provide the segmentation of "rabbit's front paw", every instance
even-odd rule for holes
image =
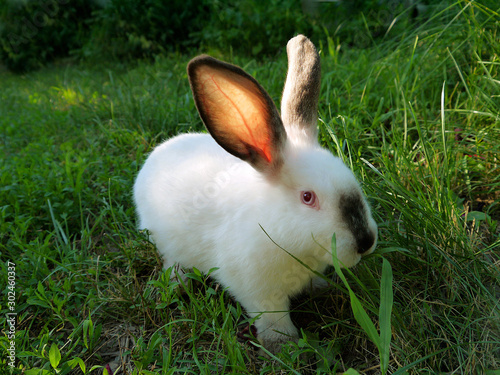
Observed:
[[[319,276],[315,276],[311,281],[310,286],[310,291],[313,293],[320,292],[325,289],[328,288],[329,284],[329,282],[323,278]]]
[[[296,331],[294,334],[285,334],[272,330],[267,330],[258,335],[257,337],[260,343],[265,349],[273,354],[279,353],[282,349],[283,345],[290,341],[294,342],[298,342],[298,335]],[[259,354],[268,355],[262,349]]]

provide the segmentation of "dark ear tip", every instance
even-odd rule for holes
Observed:
[[[206,54],[196,56],[188,62],[187,67],[188,76],[192,76],[195,72],[200,66],[204,66],[211,67],[217,69],[227,69],[233,71],[240,69],[240,68],[224,62]]]
[[[192,79],[196,80],[196,71],[199,67],[203,66],[215,69],[216,70],[229,72],[243,77],[252,82],[259,90],[263,95],[268,95],[265,91],[255,79],[255,78],[250,75],[238,66],[217,59],[206,54],[202,54],[194,58],[188,63],[187,67],[188,77],[191,81]]]
[[[190,60],[187,65],[187,70],[188,74],[192,74],[196,68],[200,65],[209,63],[210,60],[215,60],[215,59],[208,55],[204,54],[197,56]]]

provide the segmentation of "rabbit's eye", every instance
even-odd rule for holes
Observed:
[[[319,203],[316,195],[314,191],[302,191],[301,193],[301,197],[302,203],[303,203],[308,206],[312,207],[316,209],[319,209]]]

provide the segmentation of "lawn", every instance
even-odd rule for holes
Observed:
[[[1,285],[5,296],[1,303],[0,374],[101,373],[107,364],[124,374],[179,373],[288,373],[313,374],[343,372],[350,368],[369,375],[383,373],[383,356],[352,310],[349,290],[333,269],[329,288],[313,296],[306,294],[294,299],[292,317],[303,336],[272,358],[261,358],[254,347],[237,336],[249,322],[241,308],[219,284],[193,270],[191,283],[181,295],[162,269],[162,262],[145,233],[138,232],[132,197],[133,180],[149,152],[162,141],[180,132],[203,131],[187,82],[186,64],[193,56],[173,54],[148,62],[93,65],[61,62],[23,76],[0,70],[0,214]],[[369,40],[363,49],[344,44],[334,33],[325,34],[319,45],[323,72],[319,111],[321,142],[353,169],[362,184],[379,227],[378,249],[344,276],[376,328],[383,331],[378,306],[392,307],[387,372],[401,374],[500,374],[500,12],[475,2],[460,1],[408,26]],[[278,105],[287,69],[285,47],[273,57],[262,62],[217,51],[214,56],[238,64],[260,81]],[[392,304],[387,297],[388,287],[381,288],[383,258],[392,266]]]

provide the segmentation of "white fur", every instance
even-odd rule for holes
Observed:
[[[346,225],[339,208],[339,199],[343,194],[355,192],[361,195],[361,190],[353,174],[339,159],[320,147],[318,142],[294,133],[302,131],[288,124],[286,145],[283,151],[284,162],[277,177],[269,178],[246,162],[228,153],[207,134],[183,134],[164,142],[151,153],[136,179],[134,193],[140,228],[149,230],[163,259],[165,268],[177,265],[187,268],[195,267],[203,272],[218,267],[212,275],[227,288],[252,317],[262,314],[256,323],[259,340],[270,350],[277,351],[284,341],[297,335],[297,330],[292,323],[288,313],[290,297],[306,287],[314,275],[286,252],[300,259],[315,271],[322,272],[332,261],[330,246],[332,235],[336,233],[338,258],[345,267],[352,267],[362,256],[356,251],[355,238]],[[315,191],[319,201],[319,210],[301,203],[300,193],[307,190]],[[376,233],[376,225],[372,218],[367,204],[363,199],[371,232]]]

